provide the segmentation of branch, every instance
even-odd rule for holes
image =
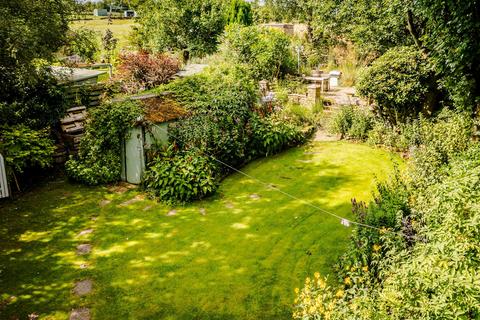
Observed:
[[[424,49],[422,44],[419,38],[418,30],[416,28],[413,19],[413,14],[411,10],[409,8],[407,11],[407,28],[411,35],[414,41],[416,46],[421,50],[423,50]]]

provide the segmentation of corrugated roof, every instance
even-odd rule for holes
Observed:
[[[93,78],[97,77],[102,74],[106,74],[106,71],[102,71],[86,69],[74,68],[56,66],[52,66],[51,68],[54,76],[61,82],[78,82],[87,80]]]

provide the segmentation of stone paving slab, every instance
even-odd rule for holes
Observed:
[[[69,320],[91,320],[90,309],[86,308],[79,308],[77,309],[73,309],[70,315]]]
[[[77,236],[79,237],[93,233],[93,229],[89,228],[90,229],[81,230],[83,231],[79,232]]]
[[[88,294],[92,291],[93,285],[93,284],[92,280],[88,279],[77,282],[75,285],[73,291],[77,296],[83,296]]]
[[[177,210],[173,209],[171,210],[165,215],[170,216],[175,216],[177,214]]]
[[[85,255],[90,253],[92,248],[93,247],[89,244],[81,244],[77,246],[77,252],[76,250],[77,255]]]

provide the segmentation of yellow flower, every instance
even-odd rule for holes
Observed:
[[[317,284],[320,288],[324,289],[326,287],[326,283],[321,279],[319,279],[317,280]]]
[[[344,280],[344,283],[347,285],[351,285],[352,283],[350,277],[346,277]]]
[[[344,291],[342,290],[338,290],[335,295],[337,298],[342,298],[344,294]]]
[[[294,290],[296,294],[298,294],[300,290],[298,289],[300,288],[295,288]]]
[[[311,280],[310,277],[307,277],[305,281],[306,284],[309,284]]]
[[[377,244],[374,244],[373,246],[373,250],[376,252],[378,252],[381,248],[381,246]]]
[[[319,272],[315,272],[314,275],[315,278],[318,279],[320,278],[320,273]]]
[[[362,269],[364,272],[368,272],[368,266],[364,266]]]

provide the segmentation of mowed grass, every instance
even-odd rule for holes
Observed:
[[[114,188],[81,186],[62,181],[51,182],[16,200],[0,203],[0,319],[23,318],[35,312],[42,319],[67,319],[71,308],[82,306],[91,308],[93,319],[290,319],[295,287],[301,286],[305,278],[317,271],[328,276],[335,260],[345,249],[351,228],[343,227],[338,220],[304,204],[258,184],[254,180],[235,173],[224,180],[218,192],[214,197],[183,207],[172,208],[144,198],[138,189],[120,192]],[[246,173],[273,184],[285,191],[315,204],[324,209],[351,218],[350,198],[369,200],[374,186],[374,174],[381,180],[393,169],[392,157],[398,159],[387,152],[364,145],[340,142],[311,144],[251,163],[243,169]],[[72,290],[75,281],[90,278],[95,282],[92,294],[84,298],[74,297]],[[74,254],[79,243],[91,243],[94,249],[90,255],[79,257]],[[81,237],[76,235],[85,228],[93,228],[95,233]],[[81,263],[89,263],[89,269],[79,269]],[[173,209],[177,210],[175,215],[167,215]]]
[[[131,46],[130,39],[130,35],[135,25],[135,19],[112,19],[112,24],[108,24],[108,18],[100,18],[96,17],[96,18],[84,20],[78,20],[71,23],[72,29],[85,28],[95,31],[97,33],[98,37],[99,44],[101,44],[101,38],[105,33],[108,28],[112,31],[114,37],[118,39],[117,48],[118,50],[125,49]]]

